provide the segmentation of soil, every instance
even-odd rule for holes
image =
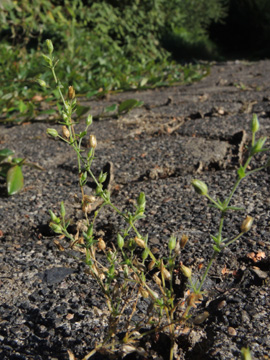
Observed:
[[[253,112],[258,115],[261,127],[260,136],[270,136],[270,61],[248,62],[233,61],[213,64],[209,75],[199,82],[189,85],[113,95],[106,99],[80,102],[91,106],[91,114],[97,114],[106,106],[132,97],[144,101],[144,106],[116,119],[109,118],[93,122],[91,130],[97,137],[98,145],[93,170],[96,175],[109,161],[112,181],[112,201],[123,209],[131,207],[132,202],[142,190],[146,195],[146,218],[139,221],[142,234],[149,234],[149,243],[160,254],[166,254],[168,240],[172,234],[179,238],[184,234],[188,234],[189,240],[180,258],[196,275],[200,275],[212,252],[210,235],[217,232],[219,217],[215,209],[207,207],[206,199],[196,194],[190,184],[192,179],[197,178],[207,183],[211,196],[223,198],[228,195],[235,179],[237,166],[246,153],[245,146],[250,140],[250,124]],[[51,126],[61,131],[61,127],[41,120],[19,126],[0,125],[0,148],[8,148],[45,168],[45,172],[24,167],[25,186],[23,192],[7,198],[4,180],[0,184],[0,258],[0,359],[5,360],[68,360],[68,349],[80,360],[99,343],[106,332],[107,315],[102,294],[86,270],[86,266],[55,245],[55,241],[60,239],[50,231],[48,209],[59,212],[60,202],[64,201],[70,218],[79,219],[80,213],[73,195],[79,195],[74,153],[63,142],[48,139],[46,129]],[[202,303],[193,312],[195,317],[207,311],[209,315],[202,323],[194,322],[186,333],[179,335],[177,357],[184,360],[209,359],[225,360],[239,359],[241,348],[249,346],[255,359],[270,359],[270,353],[270,253],[269,170],[265,169],[244,179],[233,200],[234,205],[245,207],[244,211],[229,213],[225,223],[225,238],[238,235],[240,225],[247,214],[254,218],[252,229],[219,256],[210,271]],[[127,355],[125,359],[168,359],[168,339],[166,333],[141,343],[146,352]],[[98,218],[97,228],[106,241],[114,241],[118,230],[123,224],[117,215],[105,209]],[[268,156],[263,152],[250,166],[255,167],[265,162]],[[96,354],[93,359],[108,359],[108,354]],[[89,181],[85,191],[91,195],[93,186]],[[83,121],[76,128],[83,130]],[[142,313],[146,311],[143,305],[139,309]]]

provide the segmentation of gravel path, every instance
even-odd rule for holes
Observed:
[[[235,61],[213,65],[209,76],[196,84],[141,92],[112,95],[109,99],[89,102],[95,115],[104,107],[131,97],[144,101],[144,106],[118,119],[108,119],[94,122],[91,130],[97,137],[98,145],[93,169],[97,174],[108,161],[112,162],[114,179],[112,200],[122,208],[128,207],[141,191],[145,192],[147,200],[146,218],[140,221],[142,233],[149,233],[149,243],[162,254],[166,252],[168,239],[173,234],[179,238],[185,233],[189,235],[189,241],[182,255],[184,263],[198,272],[198,266],[207,262],[211,252],[210,234],[216,233],[219,219],[214,209],[206,207],[207,202],[191,189],[190,182],[195,177],[206,182],[213,196],[225,197],[229,193],[237,165],[245,153],[245,144],[250,140],[249,127],[253,112],[258,115],[261,126],[260,136],[270,136],[270,61],[247,63]],[[48,208],[58,213],[60,203],[63,199],[70,216],[78,220],[80,215],[73,196],[78,193],[74,154],[60,141],[49,140],[46,134],[47,122],[35,122],[17,126],[0,126],[0,148],[8,148],[45,168],[45,172],[24,168],[25,188],[20,194],[6,198],[4,181],[0,185],[0,360],[69,360],[68,350],[72,351],[77,359],[81,359],[104,338],[108,316],[103,296],[93,279],[88,275],[86,266],[55,246],[56,237],[49,228]],[[245,179],[234,199],[236,205],[245,207],[245,211],[230,215],[224,226],[229,237],[238,233],[239,225],[248,213],[255,218],[254,225],[248,233],[220,256],[212,268],[205,288],[207,292],[201,305],[193,311],[195,315],[208,311],[209,317],[201,324],[192,326],[186,334],[178,337],[178,358],[182,360],[210,359],[225,360],[238,359],[242,346],[250,346],[254,359],[270,359],[270,256],[269,172],[264,170]],[[165,335],[140,344],[146,348],[146,355],[130,354],[124,359],[168,359],[168,340]],[[96,226],[105,239],[114,240],[121,222],[120,218],[106,209],[100,216]],[[92,359],[108,360],[108,355],[96,354]],[[253,164],[259,166],[267,157],[263,155]],[[91,183],[85,190],[91,193]],[[139,310],[145,312],[143,303]],[[84,129],[82,122],[77,129]]]

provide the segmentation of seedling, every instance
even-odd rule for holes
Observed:
[[[205,311],[193,320],[191,312],[201,301],[205,295],[204,284],[212,263],[222,251],[250,230],[253,220],[249,215],[241,224],[239,234],[231,238],[223,238],[224,219],[229,211],[239,211],[243,209],[229,205],[231,200],[241,181],[249,175],[263,169],[269,165],[269,160],[264,166],[248,171],[252,159],[257,153],[268,150],[263,148],[266,138],[256,140],[255,135],[259,128],[259,122],[257,116],[253,115],[251,127],[252,141],[245,164],[239,167],[235,183],[228,197],[223,200],[213,198],[209,194],[207,185],[203,182],[196,179],[191,182],[198,195],[207,197],[211,204],[221,214],[217,234],[211,236],[213,243],[213,253],[202,275],[196,274],[196,281],[191,268],[181,263],[181,251],[189,240],[185,234],[181,239],[177,239],[173,236],[169,239],[168,244],[167,254],[155,254],[148,241],[148,236],[143,236],[140,232],[137,225],[139,220],[145,217],[146,198],[143,192],[138,195],[133,212],[121,210],[117,205],[112,202],[110,190],[104,186],[108,174],[101,172],[97,178],[91,170],[97,144],[96,136],[92,134],[88,138],[90,150],[82,149],[81,143],[92,123],[92,116],[87,117],[84,131],[76,134],[73,116],[76,111],[76,97],[74,88],[70,85],[66,98],[62,91],[63,87],[55,72],[56,61],[53,56],[53,43],[47,39],[48,54],[43,56],[52,74],[63,105],[61,110],[62,122],[62,134],[51,128],[47,129],[47,134],[55,138],[59,138],[72,148],[76,154],[78,167],[78,182],[81,192],[81,205],[85,218],[78,226],[76,236],[70,232],[64,202],[61,202],[60,213],[56,214],[50,210],[50,228],[61,237],[69,240],[69,246],[84,253],[84,262],[89,266],[89,272],[100,288],[106,301],[108,312],[107,332],[103,340],[90,352],[82,360],[87,360],[97,352],[101,352],[113,357],[117,354],[120,358],[132,352],[137,352],[147,358],[147,351],[139,345],[140,340],[149,334],[166,333],[170,340],[170,346],[168,358],[172,360],[177,357],[177,348],[178,338],[184,333],[184,328],[192,323],[196,325],[206,320],[209,314]],[[109,207],[123,218],[126,225],[119,229],[116,238],[106,242],[96,232],[95,228],[96,220],[101,210],[105,206]],[[187,289],[182,296],[177,295],[175,288],[175,274],[182,274],[187,284]],[[96,191],[91,195],[85,195],[84,187],[89,177],[96,183]],[[98,208],[94,207],[97,198],[102,199]],[[96,256],[97,252],[103,254],[102,261]],[[143,303],[147,310],[143,312],[139,311]],[[74,358],[73,351],[69,351],[70,359]]]

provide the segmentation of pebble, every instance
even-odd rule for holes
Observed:
[[[238,335],[237,334],[237,330],[236,332],[235,328],[231,327],[228,327],[227,331],[228,329],[228,334],[233,337],[234,336]]]

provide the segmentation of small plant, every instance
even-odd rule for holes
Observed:
[[[36,164],[28,161],[24,158],[17,157],[13,157],[14,153],[8,149],[2,149],[0,152],[0,175],[6,179],[7,191],[8,196],[15,194],[22,190],[24,185],[24,179],[22,171],[22,166],[24,165],[36,168],[40,170],[44,170],[43,168]]]
[[[222,201],[213,199],[209,194],[207,185],[203,182],[196,179],[191,182],[197,194],[207,197],[213,207],[220,212],[220,220],[217,234],[211,235],[213,242],[213,253],[206,268],[201,276],[194,277],[192,270],[181,262],[181,252],[189,238],[184,234],[181,239],[177,239],[173,236],[169,239],[167,253],[160,257],[152,251],[148,242],[148,236],[143,236],[139,230],[137,224],[139,220],[145,217],[146,196],[142,191],[138,196],[133,212],[122,210],[112,202],[110,192],[105,185],[107,174],[102,172],[96,178],[91,169],[97,143],[96,136],[90,133],[89,140],[90,150],[82,149],[81,144],[92,122],[92,116],[87,117],[85,130],[79,133],[75,131],[75,122],[72,117],[76,110],[76,98],[74,88],[69,86],[66,98],[62,91],[63,87],[55,72],[56,61],[53,56],[53,43],[47,39],[48,54],[43,56],[52,73],[56,86],[63,104],[61,111],[62,121],[62,135],[52,128],[47,128],[47,134],[55,138],[59,138],[72,148],[76,154],[78,166],[78,181],[81,192],[81,205],[85,218],[78,226],[76,235],[72,234],[69,229],[70,220],[66,218],[65,202],[61,202],[60,214],[49,211],[51,219],[50,226],[55,233],[69,240],[69,246],[84,253],[84,261],[88,265],[90,273],[101,289],[107,305],[108,313],[107,333],[103,340],[90,352],[82,360],[87,360],[97,352],[123,357],[135,351],[146,357],[146,351],[141,345],[140,341],[146,336],[163,332],[170,338],[170,345],[168,358],[172,360],[177,357],[177,340],[191,320],[191,310],[200,303],[204,295],[204,284],[210,268],[213,262],[222,251],[250,230],[253,220],[249,215],[241,224],[239,234],[232,238],[223,238],[223,227],[226,214],[230,211],[237,211],[242,209],[230,205],[231,200],[241,181],[247,176],[264,168],[269,165],[269,160],[264,166],[248,171],[252,159],[257,153],[268,150],[263,148],[266,138],[256,140],[255,135],[259,128],[259,122],[257,116],[253,115],[251,127],[252,135],[252,141],[245,164],[240,166],[237,173],[237,178],[229,196]],[[99,213],[105,206],[109,207],[124,219],[125,225],[119,229],[116,239],[106,242],[95,232],[95,223]],[[181,296],[177,295],[175,288],[175,274],[182,274],[186,282],[187,288]],[[91,195],[85,195],[84,187],[89,177],[96,183],[96,191]],[[205,312],[194,319],[194,324],[203,322],[209,314]],[[92,210],[97,198],[102,200],[93,214]],[[142,303],[147,310],[143,312],[138,311]],[[70,359],[74,358],[73,353],[69,351]],[[102,262],[97,254],[102,253]]]

